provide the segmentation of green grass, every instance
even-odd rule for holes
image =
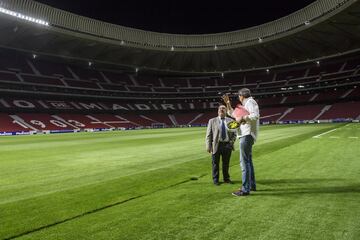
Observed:
[[[240,186],[239,151],[232,154],[230,174],[236,185],[213,186],[211,179],[211,160],[204,147],[205,128],[146,130],[115,132],[5,137],[0,138],[0,239],[212,239],[360,239],[360,124],[325,124],[321,125],[262,126],[259,139],[254,148],[254,160],[259,190],[244,198],[231,197],[231,192]],[[316,138],[312,137],[336,128],[338,129]],[[199,180],[189,180],[195,177]]]

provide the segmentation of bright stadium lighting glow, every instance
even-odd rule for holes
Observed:
[[[305,88],[305,86],[303,85],[299,85],[298,88]]]
[[[263,41],[263,40],[260,36],[258,39],[259,43],[262,43]]]
[[[88,62],[88,66],[90,67],[94,64],[92,62]]]
[[[217,50],[218,48],[216,44],[214,47],[214,50]]]
[[[173,45],[171,48],[171,51],[174,51],[175,50]]]
[[[36,56],[38,55],[34,54],[32,55],[33,59],[36,59],[38,57]]]
[[[42,25],[48,26],[50,25],[49,22],[45,21],[41,19],[39,19],[24,15],[20,13],[8,10],[4,8],[0,7],[0,13],[1,13],[15,17],[21,19],[31,22],[36,23]]]
[[[316,61],[316,63],[319,67],[320,65],[320,61]]]

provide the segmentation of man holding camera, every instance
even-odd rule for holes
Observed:
[[[226,124],[233,119],[226,117],[226,112],[227,110],[225,105],[220,105],[218,108],[218,116],[209,120],[207,128],[206,137],[205,142],[207,151],[212,154],[212,172],[213,182],[216,186],[220,185],[219,180],[219,168],[220,156],[222,159],[222,169],[224,182],[227,183],[232,184],[229,173],[229,165],[231,153],[234,149],[234,143],[236,139],[236,133],[227,131]]]
[[[238,95],[240,101],[249,114],[236,119],[236,121],[240,123],[240,131],[238,134],[240,141],[240,163],[242,171],[242,184],[241,188],[237,191],[233,192],[232,195],[237,196],[246,196],[250,194],[250,191],[256,191],[256,185],[254,168],[252,158],[252,147],[257,138],[258,133],[259,129],[259,117],[260,119],[259,108],[257,102],[251,97],[251,93],[249,89],[245,88],[239,90]],[[222,97],[226,104],[229,116],[231,116],[234,111],[231,105],[230,98],[226,95]]]

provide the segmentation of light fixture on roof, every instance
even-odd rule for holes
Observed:
[[[135,69],[136,74],[137,73],[139,72],[139,68],[137,66]]]
[[[303,85],[298,85],[298,88],[305,88],[305,86]]]
[[[311,22],[310,21],[306,21],[303,23],[307,26],[311,24]]]
[[[264,42],[263,41],[263,40],[260,36],[258,39],[259,44],[260,43]]]
[[[175,50],[173,45],[171,48],[171,51],[174,51]]]
[[[48,26],[50,25],[49,22],[45,21],[44,20],[35,18],[16,12],[0,7],[0,13],[1,13],[15,17],[21,19],[31,22],[46,26]]]
[[[320,66],[320,61],[316,61],[317,66]]]
[[[214,50],[217,50],[218,48],[216,44],[214,47]]]
[[[33,59],[36,59],[37,57],[36,53],[35,55],[34,53],[32,56]]]
[[[269,73],[271,71],[268,69],[266,69],[266,72]]]
[[[123,45],[125,44],[125,41],[123,40],[121,40],[120,44]]]
[[[224,73],[222,71],[221,76],[223,79],[224,77]]]
[[[89,68],[90,67],[94,64],[90,61],[88,63]]]

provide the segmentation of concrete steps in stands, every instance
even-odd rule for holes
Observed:
[[[168,116],[171,121],[172,122],[174,126],[178,126],[179,125],[174,115],[170,114]]]
[[[294,108],[290,108],[288,109],[281,115],[279,119],[277,119],[277,122],[282,120],[285,116],[294,110]]]
[[[326,112],[331,108],[331,105],[328,105],[324,106],[324,107],[321,111],[313,120],[317,120]]]
[[[190,125],[205,114],[201,113],[197,115],[194,119],[190,121],[187,125]]]

